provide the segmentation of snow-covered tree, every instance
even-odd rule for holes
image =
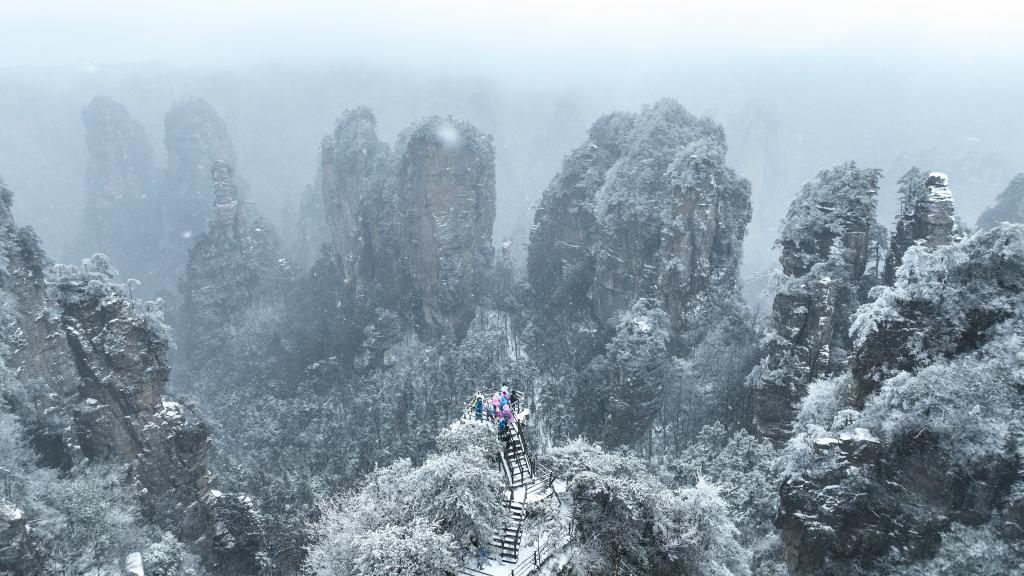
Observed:
[[[666,575],[679,573],[720,576],[749,574],[749,553],[739,542],[739,531],[731,517],[731,510],[716,486],[702,480],[691,486],[673,488],[666,485],[639,460],[633,457],[606,452],[599,446],[578,440],[547,452],[542,459],[557,475],[569,479],[569,490],[575,504],[573,536],[569,546],[572,561],[568,573],[576,575],[619,574],[637,574]]]
[[[1024,357],[1020,354],[1024,329],[1024,227],[1006,224],[946,246],[911,246],[905,253],[893,285],[874,288],[873,300],[860,308],[851,329],[855,351],[848,373],[811,383],[782,461],[787,476],[782,485],[778,520],[791,573],[808,575],[820,570],[854,574],[902,574],[912,570],[923,574],[1000,573],[1004,566],[1020,565],[1019,530],[1006,528],[1024,509],[1024,492],[1019,481]]]
[[[438,442],[444,452],[430,456],[418,468],[406,459],[370,472],[357,491],[328,499],[321,504],[321,516],[313,528],[315,542],[310,547],[306,564],[309,570],[320,576],[351,574],[436,574],[454,571],[458,566],[458,551],[469,549],[470,540],[488,542],[496,520],[502,517],[501,501],[504,485],[496,464],[497,442],[489,424],[460,421],[444,432]],[[413,553],[416,546],[424,547]]]

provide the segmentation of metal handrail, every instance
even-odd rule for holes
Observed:
[[[506,430],[498,435],[501,446],[499,461],[499,468],[504,470],[506,478],[509,482],[509,494],[507,499],[503,499],[508,509],[515,500],[515,492],[512,488],[518,477],[525,479],[526,474],[536,479],[540,471],[545,477],[540,485],[550,487],[557,497],[557,493],[554,489],[554,473],[539,465],[528,447],[521,421],[518,417],[514,425],[510,424]],[[528,576],[538,570],[540,566],[549,559],[559,544],[552,539],[547,538],[528,556],[521,559],[510,572],[511,576]],[[514,438],[519,438],[526,464],[525,469],[521,467],[513,467],[508,456],[510,450],[514,452]],[[514,545],[515,554],[518,556],[522,543],[523,522],[516,522]],[[475,418],[474,402],[477,396],[482,397],[486,403],[489,396],[478,392],[466,404],[468,417]],[[524,409],[519,399],[526,399],[520,391],[515,391],[517,401],[511,404],[511,410],[518,416]],[[529,486],[525,492],[530,493],[531,490]],[[524,493],[524,504],[528,498]]]

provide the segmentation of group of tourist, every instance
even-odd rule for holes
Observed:
[[[472,407],[477,421],[486,418],[490,421],[496,423],[500,434],[503,434],[515,424],[516,418],[513,406],[518,402],[517,393],[504,384],[499,391],[495,393],[489,401],[485,401],[483,394],[478,394],[473,401]]]

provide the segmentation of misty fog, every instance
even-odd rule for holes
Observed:
[[[46,2],[7,6],[0,27],[8,48],[0,57],[0,174],[19,195],[18,217],[37,228],[50,252],[71,262],[89,251],[74,244],[81,214],[86,157],[80,111],[96,94],[107,94],[123,104],[143,126],[159,157],[164,113],[172,104],[195,95],[207,99],[226,122],[251,197],[286,235],[302,192],[316,177],[315,157],[326,128],[347,108],[364,104],[374,109],[386,140],[412,121],[433,114],[453,114],[494,135],[497,152],[497,213],[495,239],[512,239],[521,257],[535,204],[565,155],[585,138],[586,127],[607,110],[632,109],[662,97],[674,97],[695,114],[710,116],[725,127],[731,165],[752,182],[754,212],[745,248],[744,275],[762,274],[775,264],[769,249],[789,200],[819,168],[847,160],[884,169],[879,214],[896,214],[895,180],[913,165],[947,172],[957,193],[958,212],[972,223],[1022,167],[1024,81],[1019,74],[1024,56],[1012,36],[1021,9],[989,1],[967,7],[925,2],[824,7],[808,2],[732,2],[720,11],[695,3],[649,2],[625,7],[612,2],[555,4],[527,2],[501,7],[451,0],[430,7],[413,2],[385,2],[376,7],[305,1],[286,8],[267,2],[175,3],[174,7],[142,7],[130,2],[104,1],[94,3]]]
[[[1024,576],[1024,10],[1006,1],[518,0],[271,1],[0,0],[0,576],[962,576]]]

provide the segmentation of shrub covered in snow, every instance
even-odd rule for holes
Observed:
[[[428,457],[419,468],[406,459],[373,471],[356,491],[331,498],[320,504],[321,517],[312,528],[316,541],[309,549],[307,564],[309,570],[321,576],[394,574],[400,564],[411,574],[436,574],[453,571],[458,567],[459,550],[468,549],[471,538],[481,542],[489,541],[496,520],[505,513],[501,505],[504,484],[482,432],[490,427],[476,422],[456,423],[442,435],[439,444],[447,451]]]
[[[739,543],[740,533],[731,516],[732,510],[721,494],[719,487],[699,478],[693,486],[671,488],[646,468],[643,461],[630,456],[606,452],[600,446],[577,440],[544,454],[543,460],[556,474],[569,480],[569,491],[575,503],[574,515],[576,527],[570,549],[577,551],[568,573],[581,576],[616,573],[620,566],[625,573],[664,575],[681,573],[720,576],[749,574],[749,552]]]

